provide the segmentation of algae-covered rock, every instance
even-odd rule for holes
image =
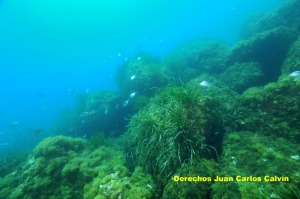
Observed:
[[[215,41],[202,41],[196,40],[198,41],[193,41],[186,44],[183,44],[178,47],[167,57],[166,62],[171,72],[176,78],[181,80],[184,82],[199,75],[203,73],[212,74],[217,74],[223,71],[225,67],[225,58],[229,50],[227,46],[221,42]]]
[[[3,150],[2,148],[0,159],[0,178],[5,176],[9,174],[20,167],[24,162],[25,160],[26,162],[27,156],[30,154],[27,152],[19,152],[12,149],[7,150]]]
[[[213,198],[286,198],[299,198],[299,173],[298,169],[300,165],[299,158],[296,154],[300,154],[300,149],[299,144],[295,144],[285,139],[281,138],[274,139],[268,136],[263,136],[258,133],[246,132],[233,132],[226,135],[224,138],[223,150],[221,160],[222,164],[221,171],[216,175],[232,177],[233,181],[222,181],[214,182],[212,189]]]
[[[254,86],[261,86],[264,82],[264,75],[259,64],[255,63],[236,63],[233,65],[228,67],[220,76],[220,80],[224,82],[229,88],[240,93],[241,93],[247,89]]]
[[[183,87],[168,87],[152,99],[147,106],[133,117],[130,123],[128,131],[126,133],[126,144],[127,160],[129,164],[140,165],[153,175],[161,183],[165,183],[166,177],[169,176],[185,163],[193,164],[195,158],[204,156],[204,149],[211,150],[214,155],[216,152],[213,147],[207,147],[207,140],[211,140],[220,136],[215,132],[220,132],[222,128],[221,118],[213,100],[209,97],[202,96],[200,92],[195,92],[191,89]]]
[[[117,73],[117,83],[120,89],[122,96],[128,96],[132,93],[135,92],[139,95],[152,96],[157,89],[168,85],[171,81],[167,68],[162,63],[159,59],[148,55],[141,55],[130,60],[122,65],[119,69]]]
[[[233,114],[235,108],[235,104],[237,103],[239,98],[239,94],[236,92],[230,89],[224,82],[220,81],[221,79],[222,78],[217,78],[207,75],[201,75],[191,80],[187,83],[187,87],[193,92],[197,93],[199,92],[204,96],[209,97],[214,100],[216,108],[219,110],[219,113],[222,118],[223,126],[225,128],[231,126],[234,121],[232,119],[232,112]],[[211,141],[215,144],[213,145],[218,145],[217,143],[221,144],[222,139],[218,139],[212,138],[215,140]],[[224,132],[222,131],[221,131],[217,133],[220,135]]]
[[[126,167],[122,166],[123,167],[114,167],[114,171],[103,176],[99,176],[93,179],[93,181],[85,186],[84,190],[85,190],[84,198],[88,199],[92,198],[122,199],[130,199],[143,198],[145,199],[153,197],[154,188],[154,184],[152,179],[150,175],[144,173],[140,167],[137,167],[134,172],[130,175]]]
[[[231,51],[227,59],[227,65],[232,65],[235,63],[254,62],[260,64],[265,77],[265,81],[267,82],[276,80],[279,77],[282,65],[290,47],[295,40],[296,39],[296,35],[294,31],[285,27],[280,26],[280,27],[270,30],[259,33],[252,37],[247,40],[243,40],[238,43]]]
[[[248,19],[245,23],[243,27],[241,32],[242,34],[241,35],[243,39],[247,39],[261,32],[273,29],[280,26],[283,26],[294,29],[299,33],[300,31],[300,10],[298,9],[300,6],[300,1],[298,0],[287,0],[282,3],[282,4],[279,9],[273,12],[267,14],[254,17]]]
[[[131,112],[127,109],[126,111],[122,105],[122,104],[125,99],[122,99],[120,95],[113,91],[107,90],[103,90],[101,91],[93,92],[80,96],[74,108],[63,113],[60,117],[55,127],[56,131],[73,136],[90,137],[98,132],[103,132],[107,136],[116,136],[122,133],[128,124],[127,120],[123,119]]]
[[[262,88],[252,88],[244,92],[244,93],[241,97],[240,103],[236,105],[234,116],[236,123],[236,129],[253,131],[274,137],[283,137],[292,141],[299,142],[300,140],[300,111],[300,98],[299,94],[300,90],[300,80],[289,76],[284,76],[277,82],[268,84]]]
[[[300,36],[299,36],[296,42],[295,41],[289,50],[289,52],[285,61],[282,68],[282,73],[285,74],[289,74],[295,71],[296,71],[300,70]]]
[[[76,153],[82,152],[82,151],[85,147],[85,141],[81,139],[62,136],[57,136],[53,138],[48,138],[44,140],[39,144],[37,146],[34,150],[34,154],[35,158],[40,158],[38,157],[47,158],[61,157],[66,156],[73,152]]]
[[[110,91],[106,91],[102,91],[96,92],[89,94],[84,102],[84,108],[80,114],[80,121],[77,125],[77,131],[81,131],[83,135],[89,136],[94,134],[100,131],[107,135],[113,135],[115,136],[120,134],[126,129],[127,121],[123,118],[128,114],[122,106],[123,100],[116,92]]]
[[[144,198],[150,198],[153,192],[152,189],[146,187],[148,182],[154,188],[151,177],[138,168],[136,170],[137,174],[129,172],[125,166],[125,159],[122,152],[111,148],[102,146],[98,148],[90,148],[87,140],[62,136],[57,136],[48,138],[43,141],[35,148],[33,156],[29,158],[23,167],[2,179],[0,185],[0,198],[24,198],[28,199],[43,198],[63,198],[70,199],[83,198],[87,195],[92,197],[87,198],[118,198],[109,196],[96,192],[91,195],[90,190],[99,190],[99,184],[92,183],[97,179],[106,180],[107,183],[112,183],[113,179],[109,179],[110,174],[120,173],[121,176],[120,181],[115,182],[119,187],[123,187],[120,193],[128,198],[127,195],[133,192],[137,195],[137,189],[139,194],[145,196]],[[127,178],[131,180],[126,181]]]
[[[211,185],[213,184],[212,180],[214,176],[218,170],[218,165],[215,161],[211,160],[203,159],[197,159],[193,165],[189,165],[187,164],[178,169],[174,174],[171,180],[169,180],[164,189],[162,198],[169,199],[181,199],[194,198],[203,199],[210,198]],[[180,178],[185,178],[184,180],[180,180]],[[189,177],[191,179],[185,179]]]

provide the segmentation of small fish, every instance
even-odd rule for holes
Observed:
[[[130,80],[134,80],[136,76],[137,75],[132,75],[130,79]]]
[[[199,85],[205,87],[209,87],[213,84],[207,81],[202,81],[202,83],[201,81]]]
[[[8,143],[0,143],[0,146],[4,146],[8,145]]]
[[[4,135],[4,132],[0,132],[0,135]]]
[[[21,127],[20,126],[19,122],[16,121],[8,125],[9,128],[14,129]]]
[[[46,94],[44,93],[39,93],[38,92],[37,97],[42,98],[46,96]]]
[[[41,111],[45,111],[48,107],[47,105],[43,105],[45,106],[40,106],[42,107],[38,108],[38,111],[43,112]]]
[[[300,156],[298,155],[292,155],[290,156],[292,159],[299,160],[300,160]]]
[[[118,53],[117,56],[120,57],[123,55],[120,53]]]
[[[131,93],[129,97],[132,98],[136,95],[137,92],[132,92],[134,93]]]
[[[38,129],[34,131],[33,134],[35,136],[41,135],[40,134],[42,131],[42,129]]]
[[[67,91],[67,92],[72,93],[74,93],[79,91],[79,89],[75,89],[69,88]]]
[[[80,117],[86,117],[93,114],[97,113],[97,111],[95,110],[91,110],[93,111],[85,111],[80,114]]]
[[[80,117],[88,117],[86,116],[90,115],[90,113],[86,111],[84,113],[83,111],[80,115]]]
[[[93,110],[89,112],[90,115],[93,114],[97,113],[99,111]]]
[[[138,58],[137,56],[137,60],[141,60],[143,58],[139,56]]]
[[[129,101],[130,100],[127,100],[123,102],[123,107],[126,107],[128,105]]]
[[[147,184],[146,187],[150,189],[154,188],[149,184]]]
[[[300,78],[300,71],[295,71],[291,73],[290,72],[290,76],[296,78]]]
[[[106,116],[108,113],[109,109],[107,108],[105,108],[104,113]]]

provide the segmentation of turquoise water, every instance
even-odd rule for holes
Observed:
[[[280,0],[271,0],[267,2],[246,0],[242,2],[236,0],[226,1],[201,1],[197,0],[179,1],[156,0],[152,1],[90,0],[85,1],[63,0],[46,0],[42,1],[34,0],[3,0],[0,6],[0,86],[1,93],[0,104],[0,132],[4,132],[0,138],[0,142],[12,147],[31,147],[42,138],[43,134],[37,137],[32,137],[32,129],[44,129],[48,131],[62,109],[73,106],[77,93],[90,92],[106,88],[111,89],[117,89],[114,79],[117,68],[126,60],[141,52],[145,52],[162,58],[177,45],[195,38],[210,38],[220,40],[232,45],[236,43],[239,39],[240,26],[246,17],[253,14],[268,12],[277,8],[281,2]],[[7,126],[15,122],[19,123],[17,128],[11,128]]]

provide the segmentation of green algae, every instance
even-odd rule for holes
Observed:
[[[215,161],[211,160],[203,159],[196,159],[194,165],[190,165],[186,164],[184,165],[175,172],[173,178],[169,180],[164,189],[162,198],[176,199],[193,198],[205,199],[210,197],[210,193],[212,182],[211,180],[218,170],[218,165]],[[175,181],[174,178],[175,176],[182,177],[182,176],[187,177],[185,176],[192,177],[201,177],[204,181],[178,181],[180,180]]]
[[[292,154],[299,154],[300,150],[299,145],[293,143],[283,138],[273,139],[267,136],[261,135],[257,133],[247,132],[233,132],[225,135],[223,146],[223,152],[221,158],[221,168],[218,174],[220,176],[233,176],[234,178],[238,176],[254,177],[262,179],[259,181],[252,180],[240,181],[235,180],[232,182],[215,182],[212,186],[213,194],[213,198],[295,198],[299,197],[299,189],[295,187],[299,186],[299,174],[297,170],[300,166],[299,161],[293,158]],[[283,181],[271,182],[265,180],[265,176],[269,176],[288,177],[288,181]]]
[[[246,40],[241,41],[233,47],[229,54],[227,58],[227,65],[232,65],[236,63],[254,62],[261,65],[261,69],[265,77],[265,82],[275,81],[280,75],[281,69],[283,62],[286,57],[290,47],[297,38],[297,35],[294,29],[287,28],[287,27],[280,26],[273,29],[258,33]]]
[[[119,69],[116,76],[116,81],[120,90],[122,96],[129,96],[131,93],[136,92],[142,96],[153,96],[156,90],[165,86],[172,82],[172,80],[166,67],[160,60],[152,56],[145,54],[141,55],[133,58],[122,65]]]
[[[47,138],[43,141],[35,148],[34,153],[21,168],[2,179],[0,185],[1,189],[0,194],[0,198],[24,198],[28,199],[35,198],[118,198],[116,197],[109,197],[101,192],[91,192],[90,190],[99,190],[99,184],[96,183],[99,178],[101,183],[111,183],[112,189],[116,187],[123,188],[118,196],[122,193],[122,198],[128,198],[129,194],[137,197],[142,196],[149,199],[152,194],[152,188],[146,188],[148,183],[154,186],[150,176],[144,173],[141,169],[137,168],[134,173],[129,172],[125,166],[125,159],[122,152],[112,148],[102,146],[92,150],[88,149],[88,141],[83,139],[60,136]],[[109,177],[117,173],[116,180]],[[115,184],[111,182],[115,180]]]
[[[296,80],[292,77],[286,76],[282,76],[278,82],[274,83],[270,83],[261,88],[252,88],[244,92],[239,103],[236,105],[234,117],[236,118],[236,128],[238,129],[259,132],[266,135],[279,137],[283,137],[292,141],[299,142],[299,124],[300,116],[299,112],[300,108],[300,99],[298,93],[300,89],[300,85],[299,80]]]

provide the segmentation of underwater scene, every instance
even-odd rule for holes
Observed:
[[[252,199],[300,199],[300,0],[243,0],[214,1],[198,0],[181,1],[157,0],[147,1],[123,0],[0,0],[0,199]]]

